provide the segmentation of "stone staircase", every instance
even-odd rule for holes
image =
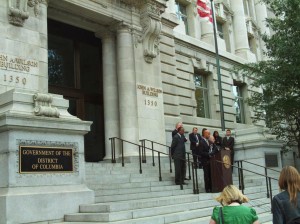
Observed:
[[[95,191],[95,204],[81,205],[77,214],[66,214],[63,224],[74,223],[101,223],[144,224],[157,224],[174,223],[191,224],[195,223],[200,224],[208,223],[214,206],[219,204],[213,199],[219,194],[207,193],[193,194],[192,181],[185,181],[189,184],[183,186],[184,190],[180,190],[180,186],[174,184],[174,173],[170,174],[167,162],[162,165],[162,181],[159,181],[158,166],[154,167],[150,164],[143,164],[143,173],[139,174],[139,167],[138,163],[126,163],[124,168],[118,163],[114,164],[101,162],[102,163],[86,163],[86,181],[88,186]],[[272,217],[270,210],[270,199],[266,197],[266,189],[263,178],[257,177],[245,180],[245,194],[249,197],[250,201],[247,205],[255,208],[259,216],[260,223],[271,223]],[[200,192],[204,192],[203,187],[203,175],[202,170],[199,170],[199,177]],[[234,184],[238,185],[237,177],[234,177]],[[274,191],[274,194],[278,192]]]

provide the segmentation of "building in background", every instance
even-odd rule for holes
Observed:
[[[79,204],[92,202],[93,195],[84,185],[84,162],[96,162],[111,158],[109,137],[118,137],[137,144],[143,138],[170,145],[171,139],[171,132],[177,122],[182,121],[187,131],[195,127],[221,131],[219,95],[216,70],[214,40],[212,24],[198,16],[196,0],[38,0],[0,0],[0,141],[0,166],[1,170],[0,189],[14,189],[13,197],[7,193],[0,193],[0,209],[4,202],[12,205],[4,208],[5,215],[1,216],[0,221],[11,219],[17,222],[33,222],[53,219],[68,212],[76,211]],[[258,0],[220,0],[215,2],[217,30],[221,64],[222,88],[225,117],[225,127],[233,130],[236,140],[236,160],[246,159],[264,166],[280,167],[293,162],[293,156],[284,156],[283,163],[280,153],[281,144],[268,132],[263,123],[256,125],[252,124],[253,112],[246,102],[252,92],[262,90],[251,88],[251,80],[232,72],[232,68],[237,65],[264,59],[263,51],[264,45],[258,33],[270,32],[266,26],[265,19],[268,15],[268,8]],[[25,174],[20,167],[22,162],[26,161],[25,154],[21,155],[20,146],[33,147],[70,147],[73,151],[74,168],[69,172],[57,173],[49,171],[45,174],[37,173],[31,170],[30,174]],[[13,208],[17,201],[23,201],[19,209],[34,205],[38,208],[42,200],[49,200],[56,208],[45,217],[44,213],[15,216]],[[125,145],[125,157],[137,156],[137,149]],[[59,196],[62,192],[67,195],[64,203],[60,204]],[[26,194],[31,200],[24,200],[24,186]],[[54,189],[50,186],[54,183],[59,186]]]

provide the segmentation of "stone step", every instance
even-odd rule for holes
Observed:
[[[135,174],[125,174],[123,175],[112,175],[98,176],[94,178],[89,179],[85,180],[89,183],[110,184],[123,183],[127,183],[132,182],[130,183],[137,182],[144,182],[145,180],[150,181],[159,181],[159,176],[157,175],[151,175],[143,174],[145,175]],[[162,175],[162,180],[174,180],[174,177],[170,175]]]
[[[90,212],[92,211],[87,209],[91,208],[99,212],[104,210],[97,210],[97,206],[102,208],[105,207],[105,211],[115,211],[114,209],[118,208],[120,209],[124,207],[128,209],[128,206],[134,206],[130,209],[136,209],[136,204],[139,206],[143,205],[144,206],[150,205],[171,204],[178,200],[181,202],[192,202],[196,200],[200,201],[205,199],[209,199],[211,200],[218,195],[218,193],[212,194],[202,193],[204,194],[191,194],[192,189],[187,190],[177,190],[148,193],[134,194],[129,194],[129,196],[125,195],[118,195],[111,197],[112,196],[101,197],[97,197],[97,201],[99,201],[99,204],[87,205],[80,206],[81,210],[79,211]],[[269,208],[266,210],[270,210],[270,205],[269,207],[270,200],[266,200],[261,198],[265,198],[265,193],[261,192],[257,193],[256,192],[247,195],[251,201],[249,203],[250,206],[257,206],[261,207],[267,204]],[[179,197],[178,199],[174,197]]]
[[[136,188],[131,188],[113,189],[109,189],[95,190],[95,196],[114,195],[123,194],[130,194],[145,193],[163,191],[177,190],[181,187],[177,185],[172,184],[174,185],[158,186],[151,186]],[[192,184],[188,184],[190,185],[184,186],[184,189],[192,189]]]
[[[88,213],[97,212],[106,212],[110,211],[112,212],[116,211],[129,210],[145,208],[170,205],[184,203],[189,203],[213,199],[216,194],[204,193],[197,195],[199,194],[194,195],[194,194],[181,195],[171,196],[157,198],[138,199],[120,202],[98,203],[97,204],[83,205],[80,206],[80,212],[90,212]]]
[[[184,185],[184,190],[180,190],[180,186],[174,185],[174,173],[169,173],[169,166],[167,158],[162,165],[162,175],[163,181],[159,181],[158,166],[153,167],[149,159],[147,164],[142,164],[143,174],[139,173],[139,163],[126,163],[124,168],[121,164],[99,163],[86,164],[87,182],[88,186],[95,191],[96,203],[88,205],[81,205],[79,209],[81,213],[65,215],[65,224],[74,222],[81,223],[109,223],[138,224],[195,223],[208,223],[214,206],[219,205],[214,199],[220,193],[208,193],[192,194],[192,180],[188,181],[189,185]],[[251,201],[245,205],[254,207],[259,215],[260,223],[267,223],[272,220],[272,216],[270,212],[270,199],[266,197],[266,189],[264,177],[250,177],[246,176],[244,181],[245,185],[245,194]],[[199,186],[203,186],[203,170],[199,168],[198,173]],[[233,183],[238,187],[238,177],[233,174]],[[278,193],[278,190],[273,190],[274,194]],[[204,190],[200,188],[201,193]],[[156,159],[156,166],[158,164]]]
[[[143,193],[135,194],[137,193],[122,195],[115,195],[112,197],[111,195],[105,196],[96,196],[95,199],[96,202],[105,202],[120,201],[124,201],[140,199],[152,198],[159,197],[163,197],[177,195],[181,195],[192,194],[194,190],[190,189],[184,189],[182,190],[178,189],[176,190],[165,191],[151,192]]]
[[[148,181],[143,182],[125,183],[118,183],[111,185],[113,184],[102,184],[94,183],[96,184],[88,183],[88,186],[95,190],[110,189],[118,189],[137,188],[144,187],[161,186],[174,185],[174,181],[168,180],[159,181],[155,180],[157,181],[152,181],[146,182]]]
[[[194,219],[198,220],[199,217],[205,217],[205,220],[208,222],[214,206],[218,206],[218,203],[212,200],[203,201],[188,203],[176,204],[168,206],[164,206],[142,209],[138,209],[120,212],[100,213],[92,213],[78,214],[66,216],[66,221],[83,221],[81,222],[90,221],[96,221],[102,223],[110,222],[115,223],[152,223],[171,223],[182,222],[186,220],[193,221]],[[270,213],[267,213],[263,210],[256,209],[259,216],[262,221],[270,221],[271,219]],[[265,219],[266,214],[270,215]]]
[[[129,219],[133,219],[140,218],[150,217],[168,214],[171,214],[173,217],[175,212],[177,216],[179,212],[182,213],[182,216],[185,216],[185,212],[191,210],[196,210],[198,217],[200,211],[204,212],[204,210],[199,210],[197,209],[210,207],[210,211],[213,206],[217,205],[217,202],[210,200],[205,201],[199,201],[191,203],[176,204],[165,206],[155,207],[140,209],[129,210],[117,212],[103,213],[80,213],[68,215],[64,216],[66,221],[96,221],[100,222],[117,221]]]

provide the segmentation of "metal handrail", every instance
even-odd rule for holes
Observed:
[[[122,142],[121,146],[122,156],[122,166],[124,166],[124,152],[123,143],[125,142],[139,147],[139,157],[140,173],[142,173],[142,158],[144,155],[144,160],[146,163],[146,155],[145,150],[151,150],[153,159],[152,165],[155,166],[154,159],[154,152],[158,152],[159,172],[159,178],[160,182],[162,179],[161,175],[160,154],[167,155],[170,159],[170,168],[171,166],[171,161],[170,146],[165,145],[157,142],[146,139],[139,140],[143,143],[141,145],[116,137],[110,138],[112,147],[112,162],[116,162],[115,157],[115,138]],[[239,186],[240,190],[244,193],[244,177],[243,172],[246,171],[266,178],[267,192],[267,197],[271,199],[271,206],[272,204],[272,189],[271,180],[278,180],[278,179],[249,170],[242,167],[242,161],[238,161],[238,167],[232,164],[224,163],[223,161],[213,160],[221,164],[229,165],[238,169]],[[192,170],[193,190],[194,194],[199,194],[199,190],[197,172],[197,168],[195,168],[194,163],[189,160],[189,155],[200,157],[198,155],[187,152],[185,153],[188,154],[188,160],[179,158],[178,159],[182,160],[188,163],[189,167],[189,174],[190,172],[190,163],[192,166]],[[160,152],[154,149],[154,143],[163,146],[168,147],[169,153]],[[151,142],[152,149],[145,146],[146,141]],[[182,190],[183,186],[181,182],[180,187]],[[241,162],[241,167],[239,166],[239,162]],[[170,169],[171,174],[173,169]],[[143,152],[144,149],[144,154]]]
[[[166,153],[153,149],[149,148],[144,145],[141,145],[125,140],[118,137],[112,137],[108,139],[111,141],[112,151],[112,163],[116,163],[115,152],[115,139],[120,140],[121,142],[122,167],[126,166],[125,165],[124,160],[124,142],[138,147],[139,149],[139,163],[140,173],[142,173],[142,156],[143,158],[142,151],[146,149],[147,149],[152,151],[153,161],[154,161],[154,152],[156,152],[158,153],[159,173],[159,181],[162,181],[161,171],[160,154],[161,154],[165,155],[169,157],[170,165],[171,168],[171,157],[170,153]],[[199,195],[199,190],[198,185],[195,184],[195,182],[198,179],[193,177],[193,188],[194,186],[193,190],[194,194],[198,193]],[[172,158],[176,158],[181,160],[185,162],[191,163],[193,167],[193,162],[188,161],[184,159],[172,156]],[[180,189],[183,190],[183,186],[181,182],[180,185]],[[172,173],[172,169],[170,169],[170,173]],[[197,175],[197,171],[195,171],[195,175]],[[153,164],[153,166],[155,166],[154,162]]]
[[[248,163],[254,165],[264,168],[274,171],[280,173],[280,171],[274,169],[264,166],[256,164],[252,162],[250,162],[246,160],[237,160],[234,162],[240,162],[240,161]]]
[[[236,160],[238,161],[234,161],[238,164],[239,167],[241,164],[241,169],[243,166],[243,162],[249,163],[249,164],[264,168],[264,170],[266,181],[265,179],[266,183],[267,191],[267,195],[268,199],[270,197],[269,193],[268,178],[267,179],[268,175],[268,169],[280,173],[280,171],[270,168],[260,165],[244,160]]]

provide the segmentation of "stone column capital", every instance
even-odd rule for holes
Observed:
[[[114,31],[109,28],[102,28],[95,32],[95,36],[98,38],[102,39],[103,40],[111,39],[115,38],[116,34]]]
[[[115,27],[115,28],[117,31],[117,33],[131,33],[132,31],[132,26],[130,24],[123,22],[118,23]]]

